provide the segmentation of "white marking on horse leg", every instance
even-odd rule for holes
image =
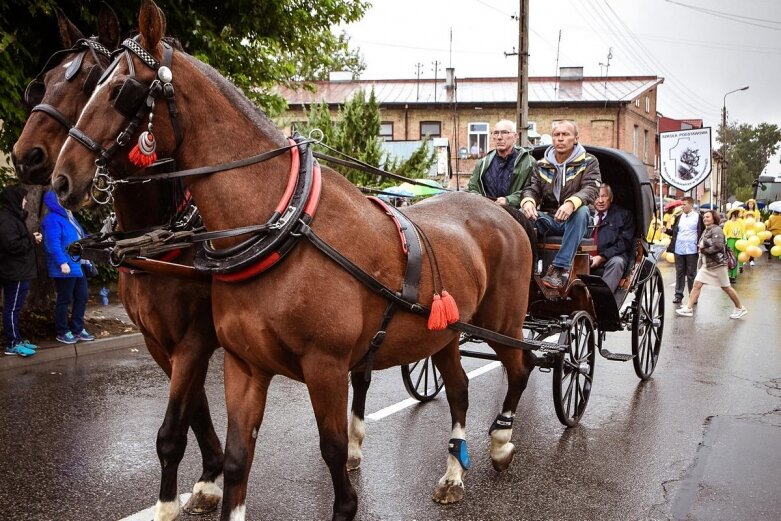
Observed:
[[[229,521],[246,521],[246,507],[243,503],[233,509],[230,514]]]
[[[493,461],[503,461],[510,457],[514,449],[514,444],[510,443],[513,431],[510,427],[509,429],[495,429],[490,435],[491,439],[490,448],[490,456]],[[512,419],[515,414],[511,411],[503,411],[501,415]]]
[[[195,484],[193,488],[193,494],[202,494],[206,495],[215,496],[222,498],[223,492],[221,488],[214,482],[199,481]]]
[[[358,469],[362,460],[362,452],[361,448],[365,435],[365,422],[352,413],[350,419],[348,430],[349,439],[348,444],[348,454],[347,467],[348,471]]]
[[[465,471],[456,457],[448,453],[447,462],[447,468],[445,473],[439,481],[439,485],[452,485],[463,486],[463,478]],[[457,422],[452,428],[450,438],[466,439],[466,433],[464,428]]]
[[[154,521],[172,521],[178,519],[180,515],[181,509],[180,503],[178,497],[174,501],[162,502],[158,500],[154,510]]]

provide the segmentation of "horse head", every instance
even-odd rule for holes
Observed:
[[[12,160],[18,176],[24,184],[49,184],[56,159],[71,127],[86,104],[99,78],[110,59],[110,51],[118,47],[120,31],[117,16],[107,4],[103,3],[99,11],[98,36],[87,40],[58,7],[56,11],[62,49],[52,55],[43,69],[30,83],[25,91],[24,100],[31,113],[18,140],[13,147]]]

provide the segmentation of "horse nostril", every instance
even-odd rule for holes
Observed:
[[[31,167],[39,166],[45,162],[46,156],[44,150],[38,147],[34,147],[27,155],[26,158],[26,164]]]
[[[55,193],[61,198],[68,194],[69,186],[68,178],[63,175],[55,177],[52,181],[52,186]]]

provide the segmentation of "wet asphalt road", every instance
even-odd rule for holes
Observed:
[[[694,318],[676,317],[671,306],[673,273],[671,265],[662,265],[668,311],[660,362],[651,381],[640,384],[630,364],[597,359],[594,390],[580,426],[566,430],[559,423],[553,410],[550,375],[535,371],[520,404],[513,439],[519,451],[509,471],[499,475],[489,464],[487,431],[501,403],[505,385],[501,370],[490,371],[471,380],[468,435],[473,466],[466,478],[466,500],[457,505],[439,506],[430,500],[436,482],[444,472],[450,419],[444,396],[368,424],[362,469],[350,475],[360,500],[358,520],[777,520],[781,518],[781,279],[781,262],[762,259],[735,286],[751,313],[740,321],[728,320],[731,304],[721,291],[706,287]],[[159,465],[153,443],[166,406],[167,380],[142,347],[0,371],[0,451],[0,520],[119,520],[152,506],[158,493]],[[273,381],[250,480],[248,519],[291,520],[330,519],[332,492],[328,472],[320,457],[313,415],[304,386],[279,377]],[[376,372],[366,408],[368,414],[407,399],[398,369]],[[216,354],[206,383],[217,431],[224,438],[226,421],[222,393],[222,355]],[[192,434],[179,478],[180,492],[188,492],[199,474],[200,458]],[[630,336],[622,332],[609,334],[606,346],[614,351],[629,351]],[[465,358],[468,372],[490,362]],[[213,514],[196,518],[211,521],[220,516]]]

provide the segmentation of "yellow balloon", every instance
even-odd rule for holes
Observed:
[[[748,224],[744,223],[744,228],[746,235],[750,235],[756,233],[754,224]]]
[[[747,252],[743,251],[738,255],[738,259],[740,263],[745,263],[749,261],[750,257],[750,256]]]
[[[749,245],[749,242],[744,239],[740,239],[736,241],[735,245],[736,249],[744,253]]]
[[[752,229],[754,228],[749,229],[747,226],[745,233],[746,237],[749,238],[756,235],[756,232]]]
[[[665,259],[670,263],[674,263],[675,261],[675,257],[674,253],[670,252],[666,252],[665,255]]]
[[[762,242],[759,236],[755,234],[748,237],[747,242],[751,245],[757,246]]]
[[[744,221],[744,223],[747,229],[750,227],[752,227],[755,225],[756,221],[754,218],[755,217],[747,217]]]
[[[759,221],[754,224],[754,229],[758,234],[761,232],[765,231],[766,227],[764,223],[760,221]]]
[[[746,252],[752,257],[755,258],[761,257],[762,253],[761,247],[760,249],[759,246],[753,245],[748,248]]]
[[[779,234],[774,237],[773,241],[775,245],[781,246],[781,234]]]
[[[779,257],[777,256],[781,256],[781,245],[774,245],[771,249],[770,251],[772,256]]]
[[[764,230],[757,233],[757,235],[760,239],[763,242],[767,241],[772,237],[772,233],[768,230]]]

